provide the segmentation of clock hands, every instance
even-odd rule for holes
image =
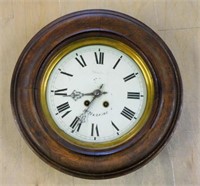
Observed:
[[[108,93],[106,92],[102,92],[101,90],[103,86],[103,84],[98,88],[100,89],[97,89],[91,93],[89,93],[89,94],[94,96],[89,105],[86,109],[84,109],[83,113],[77,118],[79,118],[81,123],[84,122],[85,122],[86,116],[87,111],[88,111],[92,104],[93,102],[94,104],[94,100],[102,95]]]
[[[76,101],[84,96],[84,94],[79,91],[74,90],[70,95],[66,95],[63,97],[70,97],[74,99]]]
[[[92,92],[93,96],[94,96],[89,105],[87,108],[87,110],[88,110],[96,98],[99,97],[104,94],[108,92],[102,92],[101,90],[103,86],[103,84],[99,87],[100,88]]]
[[[107,92],[103,92],[99,90],[103,87],[100,87],[100,89],[98,89],[90,93],[82,93],[79,91],[74,90],[70,95],[62,95],[65,97],[70,97],[76,101],[84,96],[92,96],[96,97],[97,95],[97,97],[103,94],[107,94]]]

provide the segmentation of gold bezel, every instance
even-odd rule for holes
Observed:
[[[81,39],[77,40],[68,45],[64,47],[53,56],[50,60],[43,74],[41,83],[40,88],[40,100],[43,112],[50,126],[56,133],[58,135],[69,142],[69,143],[73,144],[82,148],[91,149],[106,149],[115,147],[124,143],[132,138],[142,129],[146,122],[150,114],[153,103],[154,95],[154,84],[151,72],[142,57],[133,49],[127,45],[117,40],[112,39],[104,37],[88,37],[90,38]],[[130,131],[118,138],[114,140],[100,143],[101,142],[87,142],[78,140],[74,138],[67,134],[57,126],[55,122],[51,116],[50,112],[49,112],[46,100],[46,89],[49,77],[52,71],[62,58],[69,53],[74,50],[81,47],[87,46],[88,45],[106,45],[117,49],[128,55],[138,66],[143,74],[146,83],[147,93],[146,106],[142,115],[140,119],[134,127]]]

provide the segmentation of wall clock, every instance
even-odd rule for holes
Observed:
[[[121,13],[105,10],[86,10],[64,16],[52,22],[36,34],[24,49],[19,58],[14,71],[11,86],[11,101],[14,115],[22,135],[37,155],[52,166],[68,174],[80,177],[94,179],[103,179],[123,175],[137,169],[152,159],[162,148],[170,136],[176,124],[180,111],[182,99],[182,87],[180,74],[175,59],[166,45],[156,33],[139,21]]]

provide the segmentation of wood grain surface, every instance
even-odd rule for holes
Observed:
[[[58,186],[99,185],[118,186],[135,185],[172,186],[196,186],[200,185],[200,119],[199,108],[200,102],[199,97],[200,87],[199,89],[200,78],[198,72],[200,69],[200,0],[94,0],[9,0],[0,0],[0,185],[5,186]],[[183,91],[184,95],[182,113],[175,132],[170,141],[159,155],[147,165],[137,171],[125,176],[113,179],[94,181],[81,179],[66,175],[52,168],[37,157],[30,149],[21,136],[16,126],[12,115],[10,101],[10,85],[12,73],[17,60],[23,48],[33,35],[48,23],[61,16],[71,12],[90,8],[101,8],[119,11],[130,15],[140,20],[156,31],[167,44],[172,51],[177,61],[181,72],[183,83]]]

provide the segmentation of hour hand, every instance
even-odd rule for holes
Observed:
[[[107,94],[107,92],[102,92],[101,90],[103,86],[103,84],[98,88],[100,89],[97,89],[90,93],[86,93],[82,95],[86,96],[90,95],[88,96],[94,96],[94,98],[98,97],[104,94]]]
[[[107,92],[103,92],[98,89],[99,90],[96,90],[90,93],[82,93],[79,91],[74,90],[70,95],[65,95],[65,97],[70,97],[74,99],[76,101],[84,96],[96,96],[98,95],[96,95],[98,91],[99,95],[97,96],[99,96],[103,94],[107,94]]]
[[[103,94],[107,94],[107,92],[103,92],[99,91],[99,95],[96,95],[97,91],[94,91],[90,93],[86,93],[82,95],[85,96],[98,96]]]
[[[74,90],[71,94],[67,95],[64,96],[66,97],[70,97],[74,99],[76,101],[84,96],[84,94],[78,91]]]

